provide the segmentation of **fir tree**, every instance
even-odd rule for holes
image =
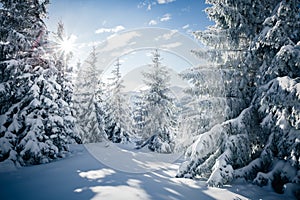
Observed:
[[[160,55],[156,49],[152,54],[153,55],[151,67],[150,71],[143,73],[144,78],[144,82],[148,88],[143,95],[143,99],[145,103],[145,121],[144,134],[146,134],[146,137],[150,138],[148,148],[154,151],[166,153],[171,153],[174,149],[174,140],[176,128],[176,115],[177,109],[175,105],[174,101],[170,94],[169,82],[170,80],[169,74],[166,67],[162,65]]]
[[[77,119],[78,129],[83,143],[100,142],[105,138],[104,121],[104,114],[102,110],[102,104],[103,94],[101,82],[99,76],[101,75],[102,71],[99,70],[97,66],[97,55],[96,48],[94,47],[89,57],[85,63],[84,67],[79,67],[78,70],[76,84],[76,96],[75,103]]]
[[[228,66],[241,73],[237,73],[239,80],[237,87],[231,87],[229,76],[223,76],[229,89],[225,96],[229,98],[232,90],[243,102],[242,107],[233,105],[231,109],[235,114],[229,116],[229,120],[215,126],[198,137],[196,142],[188,149],[187,154],[191,159],[182,165],[177,176],[193,177],[198,176],[207,177],[210,185],[222,185],[238,177],[243,177],[260,185],[264,185],[270,183],[277,192],[283,192],[285,183],[299,184],[299,105],[299,54],[299,6],[299,1],[295,0],[291,1],[279,0],[275,1],[254,1],[250,4],[242,1],[207,1],[213,5],[207,11],[210,17],[216,21],[216,25],[206,31],[196,33],[198,38],[207,42],[212,51],[206,53],[201,52],[197,55],[212,55],[212,52],[226,59],[220,59],[216,61],[220,67]],[[236,56],[230,56],[232,51],[239,52]],[[219,49],[224,45],[228,50]],[[223,40],[210,40],[211,37]],[[299,191],[294,191],[296,196],[299,195]],[[287,169],[293,172],[288,174]]]
[[[284,189],[284,184],[291,182],[300,184],[300,180],[296,173],[300,174],[299,153],[300,146],[298,140],[300,139],[299,120],[300,106],[299,95],[300,59],[300,51],[299,47],[300,35],[300,30],[299,1],[283,1],[276,1],[276,6],[270,15],[263,21],[263,28],[255,38],[251,46],[251,53],[247,57],[246,63],[252,68],[257,68],[256,85],[256,89],[252,104],[254,109],[258,111],[261,129],[263,134],[259,133],[256,137],[260,138],[260,146],[259,156],[253,160],[250,164],[237,171],[237,176],[241,176],[252,180],[255,176],[254,182],[260,185],[271,183],[274,189],[278,192],[282,193]],[[264,173],[264,169],[268,166],[275,166],[268,173]],[[294,176],[289,176],[285,170],[289,168],[290,171],[295,171]],[[276,163],[277,159],[282,160],[282,163]]]
[[[183,148],[189,147],[193,141],[194,143],[195,137],[211,129],[216,124],[224,122],[228,114],[226,114],[226,100],[224,92],[224,88],[221,69],[219,70],[213,67],[212,68],[208,68],[204,66],[200,66],[198,67],[194,67],[186,70],[181,73],[181,77],[189,82],[191,86],[184,90],[188,97],[188,101],[183,102],[183,108],[181,114],[182,122],[180,128],[180,132],[182,132],[181,138],[179,138],[180,142]]]
[[[47,54],[47,30],[42,18],[46,16],[46,10],[45,6],[50,2],[46,1],[10,1],[2,0],[2,4],[0,20],[1,24],[0,32],[1,36],[1,58],[0,62],[1,66],[1,92],[5,91],[7,93],[1,99],[0,128],[0,145],[1,143],[0,161],[8,160],[20,165],[44,163],[63,155],[64,152],[68,150],[68,144],[73,142],[77,137],[74,131],[74,119],[70,114],[67,104],[60,95],[62,88],[57,79],[59,73],[53,62],[51,55]]]
[[[52,54],[54,59],[55,65],[59,72],[58,77],[58,83],[63,86],[62,87],[62,92],[61,94],[65,101],[69,103],[72,103],[73,93],[73,68],[69,63],[70,60],[73,56],[73,52],[68,49],[68,50],[64,48],[65,43],[66,43],[70,42],[70,38],[66,36],[64,25],[61,21],[58,24],[56,33],[53,34],[53,38],[54,38],[52,42],[53,50]]]
[[[129,113],[128,107],[125,101],[124,95],[121,90],[124,88],[123,81],[121,78],[120,67],[121,65],[118,58],[114,66],[115,67],[112,71],[112,77],[110,78],[110,82],[107,89],[107,95],[105,109],[106,109],[105,124],[106,133],[109,140],[115,143],[125,142],[129,140],[129,135],[127,120],[129,117]]]
[[[133,103],[134,103],[132,114],[133,121],[133,125],[132,127],[135,134],[137,136],[144,139],[144,140],[148,138],[147,137],[144,133],[144,129],[146,124],[145,120],[146,112],[145,103],[141,94],[137,95],[136,95]],[[142,93],[142,91],[139,92]]]

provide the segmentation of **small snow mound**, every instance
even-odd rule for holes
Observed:
[[[12,171],[16,171],[17,169],[17,168],[13,161],[8,159],[2,162],[0,162],[0,173],[10,172]]]

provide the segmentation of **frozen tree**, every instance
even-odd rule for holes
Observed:
[[[143,73],[144,78],[144,82],[148,88],[145,91],[143,95],[143,99],[145,103],[145,125],[143,133],[147,135],[145,136],[150,139],[148,142],[148,148],[156,152],[169,153],[174,150],[174,138],[176,130],[176,115],[177,109],[175,105],[174,100],[171,96],[169,84],[170,79],[168,71],[166,67],[162,65],[160,55],[157,49],[152,54],[152,63],[150,66],[150,71]]]
[[[215,125],[224,121],[226,116],[226,100],[224,97],[224,91],[222,75],[221,71],[215,68],[207,68],[198,66],[200,67],[193,67],[182,72],[181,77],[189,82],[191,86],[185,89],[185,93],[190,97],[188,101],[183,104],[183,108],[181,114],[181,118],[180,132],[182,132],[182,137],[179,139],[181,144],[184,148],[191,145],[192,142],[194,142],[195,137],[211,129]]]
[[[215,21],[216,25],[203,32],[197,32],[196,35],[199,39],[204,40],[209,47],[209,52],[198,52],[198,55],[216,55],[217,63],[221,69],[226,66],[242,73],[237,73],[239,78],[238,85],[232,85],[228,76],[223,75],[227,92],[225,97],[228,98],[232,92],[237,94],[238,98],[243,102],[242,107],[233,105],[231,109],[234,114],[226,121],[213,127],[208,131],[200,135],[186,153],[191,159],[182,165],[177,175],[179,177],[191,177],[198,176],[207,177],[209,185],[222,185],[236,178],[242,177],[248,180],[253,180],[255,184],[263,185],[270,184],[277,192],[281,192],[290,185],[295,195],[299,196],[299,102],[299,43],[300,37],[299,30],[299,1],[295,0],[289,1],[282,0],[272,1],[252,1],[250,5],[245,1],[223,1],[206,1],[213,6],[207,10],[209,16]],[[225,45],[227,49],[220,51],[220,46]],[[239,52],[234,56],[230,56],[232,52]]]
[[[260,145],[261,150],[259,156],[248,165],[238,171],[237,174],[248,179],[252,179],[256,176],[254,182],[260,185],[272,184],[273,188],[278,192],[283,193],[285,183],[300,183],[299,178],[300,171],[299,158],[299,150],[300,146],[299,142],[300,136],[299,126],[300,100],[299,96],[300,58],[299,44],[300,38],[300,29],[299,6],[299,1],[283,1],[276,2],[273,12],[263,21],[263,28],[254,40],[251,46],[251,54],[247,56],[246,63],[253,68],[257,66],[257,73],[255,97],[253,100],[253,104],[258,112],[264,136],[259,135],[260,138],[265,138],[264,143]],[[265,170],[267,166],[274,166],[267,170],[267,174]],[[298,189],[298,197],[300,193]],[[277,162],[281,160],[284,162]]]
[[[53,34],[52,49],[52,54],[54,59],[55,65],[59,72],[58,77],[58,83],[63,86],[62,87],[62,92],[61,94],[66,102],[71,103],[72,103],[73,93],[73,87],[74,87],[72,83],[73,81],[73,68],[69,63],[70,59],[73,57],[72,46],[71,41],[69,36],[68,38],[65,32],[64,24],[60,21],[57,27],[57,31]]]
[[[143,138],[144,140],[147,139],[146,135],[144,134],[145,122],[145,118],[146,112],[145,103],[141,94],[135,96],[133,104],[133,109],[132,113],[133,123],[132,127],[134,132],[136,136]],[[139,92],[142,93],[142,92],[143,91]]]
[[[203,52],[199,51],[192,51],[197,55],[208,59],[208,61],[212,62],[212,65],[222,71],[222,76],[225,88],[225,94],[229,108],[227,112],[227,118],[229,119],[238,116],[241,111],[248,106],[252,99],[254,92],[254,85],[256,73],[256,69],[249,66],[244,61],[245,56],[248,54],[251,43],[256,36],[262,29],[265,18],[270,15],[276,5],[276,1],[261,0],[263,1],[252,1],[250,4],[247,0],[231,1],[222,1],[224,0],[213,1],[207,0],[207,3],[212,5],[206,11],[210,19],[216,22],[215,26],[210,26],[207,30],[195,32],[195,36],[203,43],[207,46],[207,51]]]
[[[82,67],[80,66],[78,70],[76,82],[76,91],[75,89],[76,96],[75,101],[75,105],[77,120],[77,127],[83,143],[100,142],[105,138],[104,119],[103,108],[102,104],[103,94],[103,86],[99,78],[102,72],[97,66],[97,54],[96,49],[97,48],[93,47],[92,51]]]
[[[73,78],[74,78],[73,66],[68,63],[73,56],[72,47],[73,45],[69,37],[66,35],[63,23],[59,22],[57,27],[57,31],[53,34],[53,38],[50,42],[51,50],[51,56],[52,54],[54,64],[58,71],[57,78],[57,82],[61,87],[61,91],[59,95],[65,102],[64,107],[60,108],[63,112],[64,109],[66,114],[67,115],[74,120],[68,123],[73,123],[73,127],[75,118],[76,119],[75,115],[74,104],[74,86],[73,82],[74,82]],[[66,120],[66,126],[69,126]]]
[[[78,139],[74,129],[74,119],[66,101],[60,96],[62,88],[58,81],[58,76],[59,72],[55,66],[52,57],[47,53],[46,48],[48,43],[47,36],[47,29],[42,19],[46,14],[45,6],[50,2],[46,1],[9,1],[3,0],[0,10],[0,16],[1,26],[0,30],[1,40],[0,47],[1,81],[0,86],[1,90],[0,137],[0,161],[11,162],[22,165],[44,163],[63,155],[68,149],[68,144],[73,142]]]
[[[108,139],[115,143],[125,142],[129,140],[129,136],[127,119],[129,118],[129,111],[128,106],[125,100],[122,90],[124,88],[123,81],[121,78],[120,68],[121,64],[120,63],[118,58],[114,66],[115,67],[112,71],[112,76],[109,80],[110,82],[107,89],[107,97],[105,101],[106,103],[105,107],[106,111],[105,120],[105,126],[106,132]]]
[[[226,98],[227,105],[230,109],[225,109],[226,118],[229,119],[238,116],[251,100],[251,91],[250,82],[248,79],[248,72],[242,77],[243,72],[242,61],[248,47],[255,32],[251,27],[258,27],[252,24],[252,15],[259,11],[250,9],[252,6],[257,7],[257,1],[252,5],[242,1],[206,1],[213,6],[206,9],[209,17],[217,23],[213,26],[209,26],[207,30],[195,32],[195,36],[207,46],[207,51],[194,51],[195,54],[201,57],[206,57],[212,66],[212,70],[220,69],[222,77],[211,77],[218,79],[223,78],[225,91],[222,97]],[[240,151],[239,147],[247,150],[243,144],[236,149],[232,149],[236,144],[248,135],[238,135],[239,131],[232,131],[239,128],[239,123],[228,121],[214,126],[208,131],[201,134],[197,139],[192,146],[189,147],[186,154],[191,157],[191,160],[181,166],[178,175],[180,177],[184,176],[191,177],[198,175],[208,178],[208,184],[213,185],[221,185],[231,180],[233,176],[233,170],[227,170],[224,168],[232,169],[232,164],[228,165],[230,156]],[[193,70],[193,68],[184,74],[184,78],[191,80],[193,84],[197,84],[193,93],[195,94],[203,92],[208,95],[208,91],[201,91],[201,68]],[[244,115],[237,118],[236,121],[243,121]],[[233,145],[229,140],[229,136],[236,134],[232,139]],[[245,164],[250,159],[245,159]],[[222,95],[222,91],[218,94]],[[206,76],[207,79],[211,78]]]

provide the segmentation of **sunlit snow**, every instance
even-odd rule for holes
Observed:
[[[139,165],[140,170],[144,168],[143,173],[133,173],[120,171],[111,166],[105,165],[97,160],[85,149],[83,145],[73,145],[71,148],[72,155],[68,157],[48,164],[26,167],[16,170],[14,165],[6,165],[6,169],[1,168],[0,177],[1,199],[42,199],[46,200],[59,199],[85,200],[89,199],[98,200],[104,199],[115,200],[123,199],[138,200],[167,200],[172,199],[181,200],[192,199],[211,200],[215,199],[226,200],[241,200],[256,199],[271,200],[288,199],[290,196],[285,196],[274,193],[271,189],[263,188],[243,182],[227,185],[222,188],[215,188],[207,187],[204,181],[181,178],[174,178],[178,168],[182,160],[178,160],[173,163],[168,163],[165,159],[163,169],[156,167],[161,164],[162,160],[157,161],[153,160],[144,165]],[[110,160],[115,160],[115,163],[123,164],[123,158],[125,154],[131,158],[144,155],[143,160],[150,159],[153,154],[146,152],[133,152],[128,150],[132,147],[123,145],[121,149],[113,145],[101,145],[93,144],[93,148],[104,154],[110,152]],[[124,164],[138,165],[128,159]],[[148,167],[159,170],[154,171],[150,171]]]

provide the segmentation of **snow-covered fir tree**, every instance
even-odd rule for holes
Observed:
[[[103,101],[104,96],[103,93],[103,85],[101,82],[99,77],[101,76],[102,70],[99,70],[97,63],[97,56],[96,47],[93,47],[92,51],[82,67],[79,65],[76,81],[75,100],[75,105],[77,120],[77,127],[83,143],[101,142],[105,137],[105,127],[104,120]]]
[[[73,68],[69,63],[70,59],[73,57],[72,46],[70,36],[68,38],[65,32],[64,24],[60,21],[57,27],[57,31],[53,34],[52,49],[53,50],[52,54],[54,59],[55,65],[59,72],[58,77],[58,83],[63,86],[62,87],[62,94],[61,94],[66,102],[71,103],[72,103],[73,93],[74,88],[73,83]]]
[[[55,67],[58,69],[57,79],[57,83],[61,86],[61,91],[59,95],[66,103],[60,110],[70,116],[69,119],[72,119],[72,121],[65,121],[65,126],[70,126],[66,123],[70,123],[71,126],[74,126],[74,120],[76,121],[74,106],[74,76],[73,66],[69,64],[70,60],[73,56],[73,44],[71,44],[70,37],[67,37],[65,32],[64,25],[61,21],[58,24],[56,33],[53,34],[54,36],[50,43],[51,48],[50,52],[53,58]],[[76,132],[78,130],[75,128]]]
[[[1,0],[2,8],[0,8],[0,18],[1,26],[0,31],[1,39],[0,48],[1,80],[0,85],[1,91],[0,136],[0,161],[11,162],[22,165],[44,163],[63,155],[68,149],[68,144],[73,142],[78,138],[74,131],[74,126],[75,122],[67,103],[61,96],[62,87],[58,82],[58,78],[59,70],[55,67],[52,56],[47,53],[47,30],[42,18],[46,16],[46,5],[50,2],[46,1],[13,1]]]
[[[157,49],[152,52],[152,64],[150,64],[150,71],[142,73],[144,77],[144,82],[148,88],[145,91],[143,95],[143,99],[145,103],[145,122],[143,134],[145,134],[145,137],[149,138],[147,142],[149,149],[158,152],[164,153],[168,153],[173,152],[175,144],[174,143],[174,139],[176,132],[177,125],[176,121],[177,109],[173,99],[171,95],[170,86],[170,78],[169,73],[167,69],[161,62],[162,59]]]
[[[226,98],[224,98],[224,86],[222,76],[222,72],[216,68],[212,67],[208,68],[204,66],[197,67],[193,67],[182,72],[181,77],[189,82],[191,86],[190,86],[183,91],[188,95],[182,103],[181,119],[180,130],[181,136],[178,137],[178,142],[177,149],[180,150],[180,148],[185,148],[191,145],[197,137],[199,135],[211,129],[215,125],[219,123],[224,122],[226,117]]]
[[[245,62],[249,67],[257,69],[256,83],[257,87],[252,102],[253,109],[257,111],[262,132],[256,136],[260,138],[259,148],[260,146],[259,156],[253,160],[250,164],[237,171],[237,175],[251,180],[255,177],[254,182],[260,185],[271,184],[276,191],[282,193],[287,183],[295,183],[300,184],[300,142],[299,144],[300,136],[300,98],[299,94],[300,60],[300,16],[299,1],[276,1],[276,6],[268,17],[264,20],[262,29],[254,39],[250,47],[251,54],[249,53]],[[267,172],[263,171],[269,166]],[[298,189],[298,196],[300,195],[300,191]]]
[[[207,58],[211,62],[213,66],[222,71],[223,75],[225,90],[225,96],[228,106],[225,113],[227,119],[238,116],[244,108],[246,108],[251,100],[251,92],[250,81],[247,80],[250,75],[245,71],[244,76],[241,76],[246,69],[241,66],[244,55],[255,33],[254,29],[261,27],[254,24],[263,20],[258,17],[254,19],[252,15],[260,16],[262,12],[255,10],[251,10],[252,6],[261,8],[265,6],[257,2],[250,5],[243,1],[225,2],[221,1],[208,1],[212,6],[206,9],[209,17],[216,22],[216,25],[208,27],[206,31],[198,31],[194,35],[206,45],[208,50],[204,52],[195,52],[198,56]],[[196,142],[189,148],[186,154],[192,159],[183,165],[178,174],[179,177],[183,176],[192,177],[198,175],[209,178],[208,183],[211,185],[221,185],[232,179],[232,170],[228,172],[228,176],[224,171],[223,166],[227,167],[227,162],[223,160],[229,156],[226,148],[219,149],[227,143],[228,134],[234,130],[232,123],[223,122],[229,127],[223,131],[223,124],[214,126],[210,131],[204,133],[198,137]],[[242,142],[244,138],[233,136],[241,141],[238,143],[246,144],[246,141]],[[241,145],[240,148],[248,149],[246,145]],[[207,150],[200,153],[205,146]],[[212,136],[212,133],[216,134],[218,137]],[[245,165],[249,160],[246,159],[244,163]],[[235,154],[240,149],[235,149]],[[202,144],[210,144],[207,146]],[[255,20],[258,22],[251,22]]]
[[[129,108],[126,101],[125,102],[124,94],[122,91],[124,87],[122,77],[120,72],[120,68],[121,64],[118,58],[115,64],[114,63],[114,68],[111,73],[112,73],[112,77],[109,78],[110,83],[106,89],[107,96],[105,100],[105,114],[106,112],[105,119],[105,129],[107,136],[109,140],[115,143],[125,142],[129,140],[129,134],[130,136],[127,120],[130,116]]]
[[[299,122],[300,103],[299,88],[299,42],[300,38],[299,19],[299,0],[252,1],[250,5],[245,1],[206,1],[213,6],[206,10],[210,18],[215,21],[216,25],[203,32],[197,32],[196,36],[210,48],[210,52],[201,52],[197,55],[217,55],[218,60],[213,61],[227,74],[232,74],[232,70],[237,76],[239,81],[234,83],[235,88],[228,75],[224,75],[225,83],[228,88],[226,94],[227,100],[233,93],[241,102],[240,106],[230,100],[231,106],[227,121],[216,125],[206,132],[200,135],[197,140],[187,151],[190,160],[181,165],[177,177],[191,177],[200,176],[208,178],[208,184],[218,186],[225,184],[236,178],[242,177],[260,185],[272,185],[277,192],[284,192],[284,188],[289,188],[299,197],[299,160],[300,137]],[[225,45],[225,49],[219,46]]]
[[[145,103],[141,94],[135,96],[133,104],[134,104],[133,107],[132,115],[133,121],[132,128],[135,135],[136,136],[140,138],[147,139],[147,137],[144,133],[145,123],[145,118],[146,112]],[[142,93],[142,91],[139,92]]]

